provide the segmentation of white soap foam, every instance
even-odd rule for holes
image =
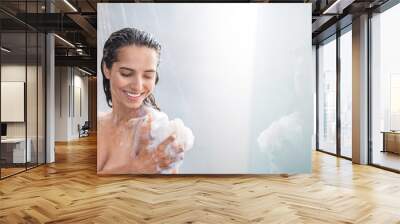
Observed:
[[[299,136],[302,136],[303,132],[301,117],[299,112],[295,112],[288,115],[282,117],[274,122],[260,133],[257,139],[258,145],[261,152],[265,153],[270,162],[271,172],[279,170],[280,168],[277,162],[278,158],[291,158],[289,157],[297,152],[291,151],[298,148],[299,140]]]
[[[149,113],[144,118],[140,119],[140,124],[136,126],[137,128],[145,125],[149,118],[149,114],[151,117],[151,130],[150,137],[151,141],[148,150],[155,150],[157,146],[174,133],[176,137],[173,143],[182,146],[185,153],[193,147],[194,140],[194,136],[192,132],[189,128],[185,126],[182,120],[178,118],[171,120],[169,120],[168,116],[164,112],[158,111],[152,108],[148,108]],[[159,172],[166,174],[171,173],[175,169],[179,168],[183,161],[182,160],[174,163],[167,169],[163,169],[159,168]],[[183,157],[184,153],[177,155],[171,143],[165,149],[166,153],[168,153],[169,157],[174,158]],[[133,151],[136,152],[138,146],[138,142],[136,139],[133,146]],[[141,134],[136,130],[133,131],[135,135]]]

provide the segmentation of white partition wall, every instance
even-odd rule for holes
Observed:
[[[55,78],[55,128],[55,141],[69,141],[79,138],[78,125],[82,126],[88,119],[88,77],[78,69],[75,67],[56,67],[55,70],[56,75]]]

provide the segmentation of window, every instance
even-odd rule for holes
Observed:
[[[352,37],[351,26],[344,30],[342,35],[340,37],[340,123],[340,144],[341,142],[340,152],[341,156],[352,158]]]
[[[400,129],[400,65],[399,61],[400,43],[400,34],[398,31],[398,25],[400,22],[400,4],[395,6],[379,14],[374,14],[371,20],[371,36],[372,43],[371,56],[372,60],[371,64],[372,68],[371,77],[371,117],[372,123],[371,127],[372,143],[372,153],[371,155],[373,164],[393,169],[400,170],[400,132],[392,132]]]
[[[324,44],[319,46],[318,51],[318,76],[319,74],[318,83],[318,110],[319,116],[318,129],[318,146],[320,150],[326,151],[332,153],[336,153],[336,40],[334,39]]]

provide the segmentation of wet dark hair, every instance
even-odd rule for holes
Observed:
[[[110,71],[113,63],[117,61],[118,57],[118,52],[120,48],[133,45],[140,47],[145,47],[153,49],[157,52],[158,56],[158,60],[157,67],[158,67],[160,59],[161,45],[155,40],[151,34],[141,30],[134,28],[124,28],[111,34],[107,40],[104,45],[103,52],[103,57],[101,63],[101,70],[103,77],[103,89],[106,96],[106,100],[109,107],[112,107],[112,100],[110,86],[110,80],[105,77],[105,73],[103,68],[104,64]],[[156,103],[153,94],[151,94],[143,100],[144,104],[149,105],[158,110],[161,110]],[[159,77],[158,72],[156,72],[156,79],[155,83],[158,84]]]

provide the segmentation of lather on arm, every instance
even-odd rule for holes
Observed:
[[[176,138],[175,134],[172,134],[167,138],[163,141],[154,149],[148,148],[151,143],[150,139],[151,125],[152,119],[150,113],[149,116],[145,123],[140,127],[138,149],[135,150],[136,154],[131,164],[131,173],[160,173],[161,169],[165,169],[170,167],[170,165],[182,159],[181,157],[170,157],[169,153],[165,150],[170,144],[176,153],[176,154],[180,154],[184,151],[179,145],[173,144]]]

